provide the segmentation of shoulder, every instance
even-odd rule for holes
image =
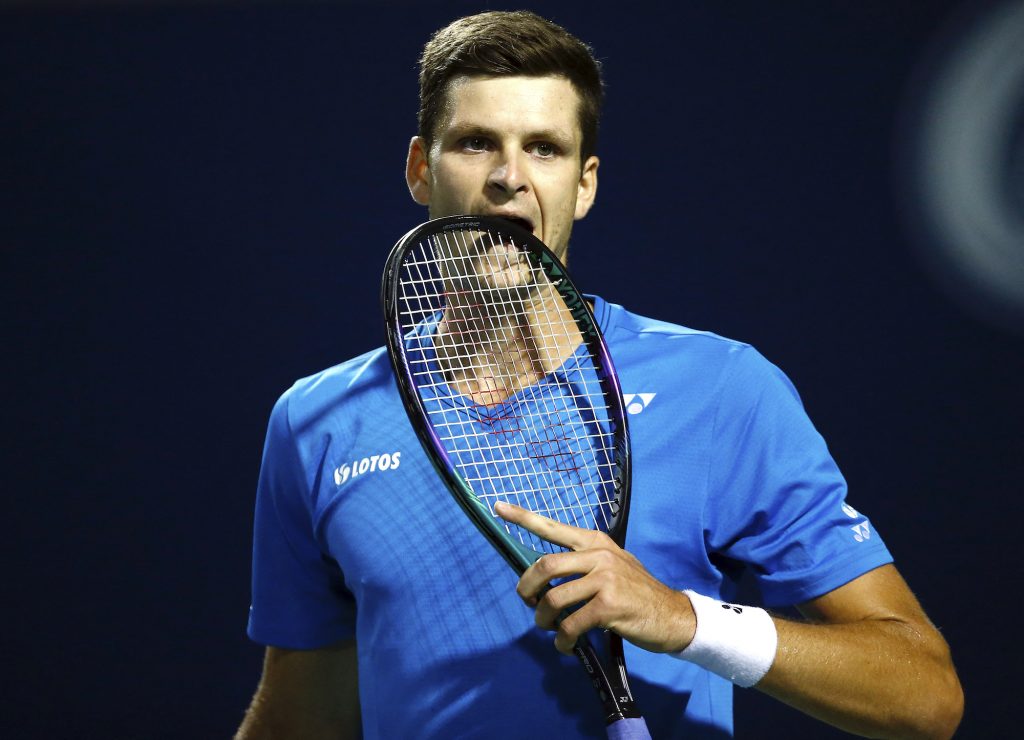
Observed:
[[[636,314],[616,304],[594,297],[595,314],[609,342],[630,344],[645,343],[653,350],[662,351],[698,352],[714,355],[726,356],[752,349],[749,344],[722,336],[709,331],[696,329]]]
[[[385,348],[378,348],[311,375],[299,379],[278,398],[271,417],[285,423],[292,429],[300,429],[318,425],[318,421],[335,413],[343,405],[364,402],[380,394],[389,392],[394,384],[392,369]]]
[[[747,388],[758,385],[782,383],[786,387],[792,387],[784,374],[749,343],[713,333],[647,317],[628,311],[621,306],[595,298],[595,312],[617,365],[621,363],[628,365],[636,362],[660,367],[682,380],[700,382],[701,386],[711,381],[720,386]]]

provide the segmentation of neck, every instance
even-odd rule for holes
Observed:
[[[475,404],[488,406],[498,404],[535,383],[562,365],[578,346],[581,340],[571,315],[551,285],[535,290],[528,299],[493,305],[462,300],[449,303],[439,324],[435,342],[436,353],[447,382],[457,392],[470,398]]]

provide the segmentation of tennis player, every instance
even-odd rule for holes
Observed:
[[[845,482],[785,376],[747,344],[645,318],[594,296],[592,303],[627,394],[633,394],[638,412],[631,419],[634,477],[627,553],[602,534],[576,529],[507,505],[501,515],[572,551],[543,556],[519,581],[456,506],[419,446],[398,396],[387,354],[379,349],[296,383],[277,403],[271,415],[257,495],[250,637],[267,647],[262,678],[238,738],[306,738],[603,737],[602,714],[577,662],[566,655],[581,632],[609,628],[625,637],[633,690],[654,738],[717,738],[732,735],[732,685],[755,688],[848,732],[875,737],[949,737],[959,724],[964,700],[947,646],[906,585],[872,522],[848,503]],[[596,130],[603,89],[597,64],[586,46],[558,26],[527,12],[491,12],[457,20],[433,36],[422,53],[419,131],[408,150],[407,182],[413,198],[434,217],[462,213],[499,215],[523,225],[565,259],[573,221],[587,216],[597,194]],[[762,594],[762,605],[734,603],[741,574],[751,572]],[[796,606],[805,619],[783,619],[763,609]],[[573,577],[538,597],[549,580]],[[557,628],[554,615],[579,605]]]

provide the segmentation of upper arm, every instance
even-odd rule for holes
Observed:
[[[775,661],[758,688],[806,713],[854,733],[872,737],[950,737],[962,718],[963,695],[948,647],[894,566],[885,564],[821,596],[801,604],[798,608],[812,623],[776,619],[779,641]]]
[[[309,650],[296,650],[268,647],[265,656],[263,673],[258,689],[235,740],[256,740],[263,738],[355,739],[361,736],[357,672],[356,641],[349,640],[324,648]]]
[[[804,617],[816,622],[835,624],[866,622],[884,623],[904,636],[905,642],[915,654],[929,661],[955,680],[949,647],[939,631],[928,618],[920,604],[894,565],[888,564],[870,571],[842,586],[817,598],[797,606]]]
[[[934,630],[919,603],[896,568],[889,564],[874,569],[819,597],[798,605],[798,609],[805,617],[814,621],[830,623],[847,623],[871,619],[903,621],[909,624],[922,625]]]

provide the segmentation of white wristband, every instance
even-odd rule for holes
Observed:
[[[697,622],[694,638],[686,648],[674,656],[694,663],[742,687],[754,686],[768,672],[774,660],[778,640],[776,628],[770,615],[761,608],[728,604],[685,589],[694,610]]]

